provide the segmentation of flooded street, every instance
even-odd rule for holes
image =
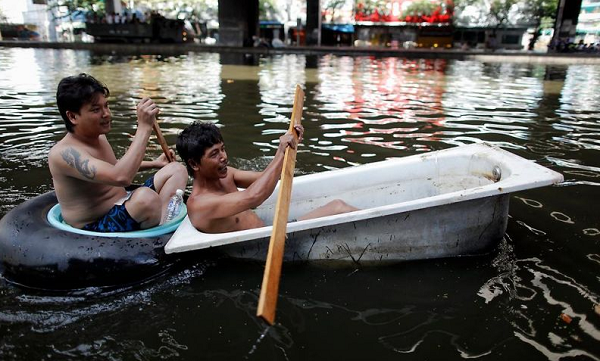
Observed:
[[[305,138],[297,157],[297,174],[310,174],[485,141],[563,174],[564,184],[511,194],[508,226],[505,238],[493,253],[481,256],[408,262],[376,267],[316,263],[284,265],[275,327],[267,327],[255,317],[264,267],[262,263],[221,258],[207,252],[195,252],[164,275],[134,287],[112,290],[92,288],[66,293],[33,290],[15,285],[0,276],[0,360],[199,360],[306,360],[311,359],[370,360],[456,360],[470,358],[489,360],[600,359],[600,275],[600,218],[597,213],[600,186],[600,65],[557,65],[371,57],[280,55],[261,57],[237,54],[196,53],[168,57],[95,54],[89,51],[0,48],[0,218],[21,202],[53,189],[47,165],[48,150],[66,133],[55,102],[56,87],[61,78],[85,71],[108,84],[114,124],[108,137],[118,157],[126,151],[136,127],[135,103],[148,95],[161,106],[160,124],[167,143],[174,145],[178,132],[194,121],[214,122],[221,126],[231,166],[260,171],[276,152],[278,137],[287,130],[296,83],[306,91],[304,115]],[[152,140],[147,158],[160,156],[161,147]]]

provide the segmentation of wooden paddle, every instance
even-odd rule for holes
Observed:
[[[282,172],[279,186],[280,186],[276,205],[272,231],[258,306],[257,315],[271,325],[274,323],[283,256],[288,218],[293,176],[295,165],[297,150],[288,147],[285,152]],[[298,138],[293,126],[301,123],[304,98],[304,91],[297,84],[289,130]]]
[[[168,161],[171,162],[175,161],[171,155],[171,154],[166,141],[161,131],[160,127],[158,123],[158,119],[157,118],[153,124],[153,128],[156,135],[158,141]]]

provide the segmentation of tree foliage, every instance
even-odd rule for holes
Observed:
[[[508,24],[511,12],[517,4],[518,0],[492,0],[490,5],[489,14],[489,18],[491,25],[497,28]]]
[[[558,4],[558,0],[455,0],[455,22],[461,25],[470,25],[499,27],[513,25],[528,26],[551,22],[555,15]]]
[[[405,14],[409,16],[431,15],[435,9],[438,5],[428,0],[417,0],[410,4],[408,8],[406,9]]]
[[[529,42],[528,49],[533,50],[543,28],[548,28],[553,26],[555,21],[558,4],[558,0],[528,0],[523,7],[524,13],[529,15],[534,28],[533,35]]]
[[[357,8],[360,8],[364,13],[368,15],[373,13],[376,11],[382,13],[385,11],[387,2],[384,0],[358,0],[356,3]]]
[[[334,18],[337,11],[342,9],[345,4],[346,4],[346,0],[326,0],[322,2],[322,9],[331,13]]]
[[[105,4],[104,0],[56,0],[52,1],[52,0],[47,3],[51,9],[61,7],[66,7],[70,13],[77,10],[93,10],[94,8],[98,9],[99,8],[103,10],[105,8]]]
[[[262,19],[267,20],[271,20],[276,19],[279,15],[279,13],[277,5],[275,0],[259,0],[259,18]]]
[[[549,27],[553,23],[556,16],[558,5],[558,0],[529,0],[527,1],[523,1],[522,8],[524,13],[530,17],[531,22],[537,26],[542,26]]]

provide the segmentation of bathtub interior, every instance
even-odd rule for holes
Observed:
[[[472,145],[434,153],[395,159],[385,162],[298,177],[294,181],[288,220],[294,220],[306,213],[335,199],[340,199],[362,210],[371,209],[393,205],[412,204],[418,206],[421,200],[430,200],[446,194],[448,202],[467,193],[471,194],[480,192],[482,196],[488,196],[492,193],[502,193],[503,188],[508,189],[517,182],[521,183],[531,181],[526,179],[515,179],[521,167],[532,165],[542,168],[529,161],[486,145]],[[278,193],[276,189],[272,196],[255,211],[269,226],[272,222]],[[525,166],[520,161],[526,162]]]

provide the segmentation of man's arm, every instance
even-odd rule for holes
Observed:
[[[237,169],[230,167],[228,167],[228,171],[231,171],[233,174],[234,181],[237,187],[242,188],[247,188],[251,185],[257,180],[259,179],[263,172],[250,171],[246,171]]]
[[[138,171],[142,171],[150,169],[159,169],[165,166],[170,163],[165,154],[163,152],[159,157],[151,161],[142,161]],[[173,159],[175,159],[175,154],[173,150],[169,149],[169,151]]]

